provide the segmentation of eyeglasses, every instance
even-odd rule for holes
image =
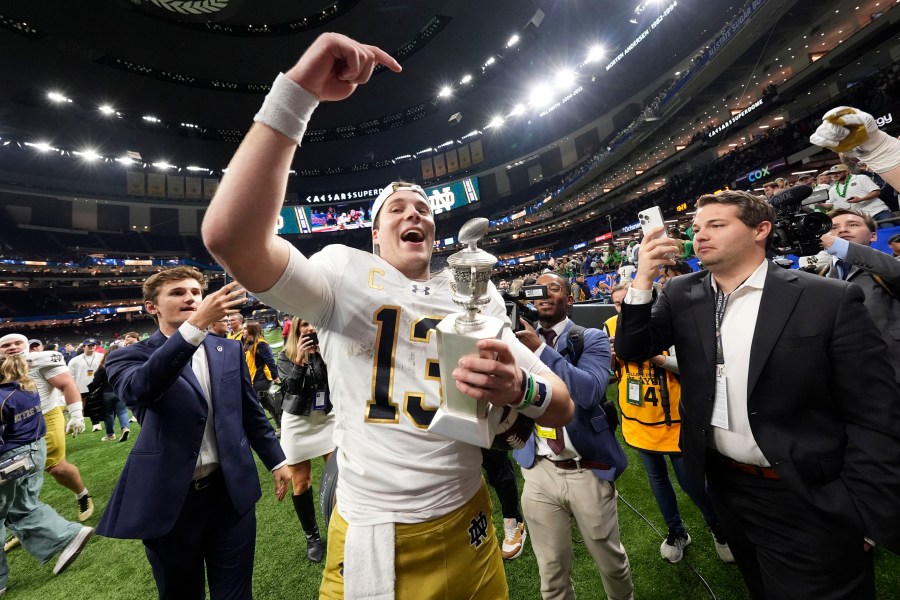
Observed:
[[[546,286],[549,292],[554,293],[558,293],[560,292],[564,289],[561,285],[553,283]]]

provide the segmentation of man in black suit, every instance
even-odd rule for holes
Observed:
[[[681,369],[683,423],[680,441],[691,486],[700,489],[705,479],[728,541],[753,598],[874,598],[873,541],[895,552],[900,547],[900,397],[883,341],[865,307],[863,291],[856,285],[775,266],[765,258],[775,214],[764,200],[743,192],[730,191],[700,197],[693,226],[696,253],[708,270],[670,280],[650,309],[653,279],[677,249],[671,238],[652,239],[662,228],[644,237],[638,271],[623,307],[614,344],[619,358],[642,361],[675,344]]]
[[[134,412],[143,427],[96,531],[109,538],[142,539],[161,598],[204,598],[207,578],[211,600],[250,598],[256,533],[255,504],[262,494],[251,447],[274,476],[277,500],[283,500],[290,478],[283,453],[255,394],[239,342],[205,334],[209,324],[237,311],[244,298],[234,282],[203,298],[206,279],[192,267],[175,267],[150,276],[143,287],[145,309],[158,321],[159,330],[146,340],[115,351],[106,363],[110,381],[118,395]]]

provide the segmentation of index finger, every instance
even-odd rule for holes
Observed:
[[[398,73],[402,71],[402,66],[393,57],[383,50],[378,47],[370,45],[362,44],[363,47],[372,52],[376,61],[394,72]]]
[[[508,344],[501,340],[494,338],[481,340],[476,344],[483,358],[491,358],[502,363],[510,364],[515,362],[514,358]],[[485,356],[485,353],[489,353],[491,356]]]

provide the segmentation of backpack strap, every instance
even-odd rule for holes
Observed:
[[[573,355],[571,360],[572,364],[577,364],[584,349],[584,336],[585,328],[573,323],[567,334],[567,345],[559,354],[564,357],[571,353]]]

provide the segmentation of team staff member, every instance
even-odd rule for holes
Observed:
[[[669,531],[660,546],[661,557],[676,564],[683,558],[684,550],[692,541],[679,512],[676,495],[670,479],[666,458],[668,458],[679,484],[697,505],[707,525],[712,532],[716,550],[721,560],[730,564],[734,560],[704,489],[696,495],[689,490],[679,443],[681,427],[680,390],[677,360],[669,351],[641,363],[618,360],[613,352],[613,364],[618,382],[618,402],[622,417],[622,435],[626,442],[636,449],[643,463],[654,496]],[[628,288],[627,284],[620,284],[613,289],[612,298],[616,311],[621,313],[621,305]],[[614,340],[618,316],[606,320],[605,327],[607,332]],[[676,276],[670,273],[659,278],[669,280]]]
[[[284,456],[254,392],[239,343],[205,335],[207,326],[234,310],[244,301],[234,281],[203,299],[204,276],[192,267],[175,267],[152,275],[143,284],[144,307],[159,324],[159,330],[146,340],[113,352],[105,366],[116,394],[135,411],[142,428],[96,531],[110,538],[142,539],[161,598],[203,598],[207,578],[210,598],[250,598],[256,529],[255,504],[261,495],[252,448],[275,477],[277,499],[283,499],[290,476],[284,462]]]
[[[318,345],[312,336],[316,331],[310,323],[297,316],[289,333],[287,343],[277,362],[282,394],[282,427],[281,446],[285,453],[293,487],[292,502],[307,539],[307,559],[318,564],[324,559],[324,544],[321,539],[315,512],[314,492],[311,480],[311,459],[320,456],[327,462],[335,448],[333,439],[334,417],[329,395],[326,366],[321,356]]]
[[[22,354],[0,356],[0,465],[12,461],[8,468],[25,469],[25,474],[13,479],[0,479],[0,539],[4,539],[6,525],[16,531],[25,550],[43,564],[59,553],[53,572],[58,575],[77,558],[93,533],[94,529],[65,520],[49,506],[41,502],[39,497],[43,481],[43,469],[46,458],[45,425],[41,412],[41,401],[35,381],[28,375],[28,365]],[[9,573],[5,550],[0,550],[0,594],[6,591]]]
[[[280,435],[282,412],[281,405],[273,400],[269,393],[272,381],[277,375],[277,368],[275,359],[270,346],[265,340],[259,321],[249,320],[243,324],[243,349],[253,385],[263,407],[270,412],[276,424],[276,435]]]
[[[204,220],[204,241],[219,263],[269,306],[303,316],[316,326],[329,372],[329,386],[336,412],[335,438],[339,468],[336,509],[330,521],[327,558],[321,598],[359,597],[363,593],[405,599],[452,593],[461,597],[493,599],[506,597],[508,591],[498,546],[494,543],[488,496],[482,481],[480,449],[426,432],[439,401],[440,377],[452,378],[461,392],[496,405],[517,405],[546,426],[562,425],[571,418],[572,405],[565,386],[507,331],[503,339],[478,341],[479,355],[465,356],[451,373],[438,373],[436,337],[430,333],[439,318],[459,309],[453,302],[450,272],[429,273],[436,228],[430,204],[421,187],[396,181],[384,189],[372,207],[374,255],[333,244],[309,259],[274,233],[292,158],[317,102],[342,100],[368,80],[377,62],[399,73],[400,65],[380,49],[331,33],[320,36],[288,73],[279,77],[230,166]],[[505,317],[505,305],[491,284],[492,300],[482,311],[499,318]]]
[[[89,337],[82,344],[83,352],[75,357],[69,362],[68,367],[81,395],[86,417],[91,419],[93,423],[92,431],[100,431],[103,417],[103,408],[102,403],[97,403],[95,408],[91,406],[88,400],[89,387],[102,362],[102,355],[96,351],[99,344],[98,340]]]
[[[541,578],[541,593],[544,600],[575,599],[572,577],[573,554],[571,520],[576,520],[586,547],[598,568],[607,597],[613,600],[634,598],[629,560],[620,539],[614,481],[627,466],[627,459],[610,429],[601,403],[609,380],[610,350],[607,334],[595,328],[575,330],[566,312],[574,301],[567,280],[552,272],[537,278],[537,284],[546,286],[548,298],[535,301],[541,327],[536,331],[522,319],[523,330],[517,333],[518,338],[559,376],[568,386],[576,406],[574,419],[564,427],[553,428],[537,426],[523,448],[512,453],[523,469],[524,484],[522,502]],[[575,345],[576,335],[582,337],[580,354]]]
[[[709,271],[680,276],[668,282],[651,308],[652,281],[674,247],[670,238],[652,239],[659,229],[645,236],[639,270],[623,305],[615,342],[618,357],[640,362],[675,344],[681,370],[683,419],[681,441],[690,487],[699,490],[708,479],[708,489],[730,547],[753,598],[874,598],[873,554],[865,537],[895,552],[900,548],[900,398],[883,341],[865,307],[863,291],[856,285],[780,267],[765,259],[775,215],[765,200],[737,190],[699,197],[694,223],[696,254]]]
[[[83,432],[85,428],[80,392],[60,353],[55,351],[28,352],[28,338],[19,334],[8,334],[0,338],[0,355],[23,354],[30,367],[29,375],[36,383],[46,427],[47,458],[44,469],[61,485],[72,491],[76,496],[78,521],[84,522],[93,514],[94,508],[93,500],[83,482],[78,468],[66,460],[66,433],[76,435]],[[63,406],[67,407],[69,419],[67,424],[63,415]]]
[[[229,331],[227,335],[228,339],[240,340],[244,337],[243,326],[243,315],[238,312],[231,314],[227,316]]]

